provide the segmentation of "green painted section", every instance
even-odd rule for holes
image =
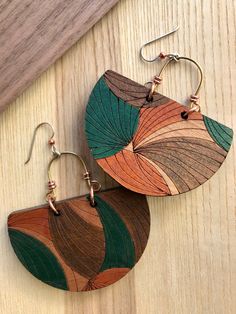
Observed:
[[[104,261],[101,267],[100,272],[112,268],[132,268],[135,263],[135,249],[133,241],[129,232],[125,224],[114,209],[99,197],[95,195],[95,200],[97,204],[96,208],[102,222],[105,236],[105,256]]]
[[[209,133],[216,143],[226,151],[229,151],[230,147],[232,143],[233,135],[233,130],[221,124],[216,121],[209,118],[205,116],[203,116],[204,122],[207,129]]]
[[[137,129],[139,120],[139,109],[125,102],[121,99],[115,96],[113,92],[108,87],[103,77],[98,82],[94,88],[91,95],[87,106],[85,120],[85,130],[88,140],[88,144],[95,159],[103,158],[111,156],[124,149],[131,141]]]
[[[36,277],[46,283],[50,285],[64,290],[68,290],[66,279],[64,272],[55,256],[52,253],[43,243],[36,239],[20,231],[9,228],[9,234],[12,246],[15,252],[19,259],[26,268]]]

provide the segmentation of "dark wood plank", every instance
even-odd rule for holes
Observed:
[[[50,65],[70,47],[110,9],[119,0],[33,0],[5,0],[0,2],[0,102],[0,112],[32,82],[36,78]]]

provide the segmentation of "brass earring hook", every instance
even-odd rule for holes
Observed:
[[[200,74],[200,78],[197,87],[195,91],[190,97],[190,110],[187,112],[189,113],[196,111],[200,111],[200,106],[197,102],[199,98],[198,95],[199,92],[203,81],[203,72],[201,66],[194,60],[190,58],[182,56],[180,56],[177,54],[163,54],[163,58],[169,58],[161,69],[158,75],[155,76],[153,82],[152,80],[152,84],[147,100],[150,101],[153,99],[153,95],[156,93],[156,89],[160,83],[161,85],[162,79],[161,75],[165,69],[168,65],[169,64],[174,61],[177,62],[181,60],[184,60],[192,62],[198,69]],[[186,112],[182,117],[186,119],[189,116]]]
[[[63,155],[72,155],[78,158],[78,159],[81,163],[85,171],[83,175],[84,180],[86,180],[90,190],[89,194],[90,196],[90,202],[91,206],[95,206],[95,197],[94,192],[98,192],[101,188],[101,184],[97,181],[96,180],[92,180],[86,164],[80,155],[70,151],[65,151],[61,152],[56,148],[55,143],[54,137],[55,133],[53,126],[50,123],[46,122],[42,122],[35,128],[32,139],[29,152],[28,157],[25,163],[26,164],[30,161],[32,154],[33,149],[37,132],[40,127],[44,125],[45,125],[49,126],[52,132],[52,133],[48,141],[48,143],[52,148],[51,147],[53,155],[53,156],[48,165],[48,171],[47,169],[48,177],[48,192],[46,195],[46,199],[49,204],[50,208],[54,211],[56,215],[60,214],[58,210],[56,209],[55,204],[56,198],[55,191],[56,185],[55,181],[52,180],[51,173],[51,167],[53,162],[57,159]]]
[[[185,119],[189,118],[188,117],[188,113],[190,113],[196,111],[200,111],[200,106],[197,102],[199,98],[198,95],[200,89],[202,84],[203,78],[203,72],[201,67],[197,62],[192,59],[187,57],[181,56],[177,53],[173,53],[165,54],[161,51],[158,56],[152,59],[148,59],[144,57],[143,53],[143,49],[147,46],[157,41],[178,31],[179,27],[180,26],[176,26],[174,29],[166,33],[161,35],[154,39],[144,44],[140,49],[140,57],[143,61],[150,62],[154,62],[158,59],[164,59],[168,58],[167,62],[164,65],[160,71],[159,73],[160,74],[155,76],[153,81],[145,83],[147,84],[150,83],[152,84],[150,91],[147,97],[147,102],[151,102],[156,91],[158,85],[161,84],[162,79],[161,75],[164,70],[170,62],[174,61],[177,62],[181,60],[185,60],[194,63],[197,67],[199,71],[200,75],[200,77],[195,93],[190,96],[190,109],[188,112],[184,112],[182,116]]]
[[[89,172],[87,167],[84,161],[81,156],[73,152],[68,151],[64,151],[59,153],[61,154],[56,156],[54,156],[49,163],[47,172],[48,174],[48,187],[49,191],[46,195],[46,199],[49,204],[50,208],[54,211],[56,215],[60,214],[55,205],[56,198],[55,191],[56,185],[55,181],[53,181],[51,174],[51,167],[54,161],[58,159],[60,157],[64,155],[71,155],[76,157],[81,163],[83,167],[85,172],[84,171],[83,177],[87,182],[88,186],[90,190],[89,195],[90,204],[94,207],[96,205],[95,200],[94,192],[98,192],[101,188],[101,184],[97,181],[95,180],[91,180],[90,172]]]
[[[162,57],[162,55],[161,54],[156,57],[152,59],[148,59],[144,57],[143,50],[144,48],[153,43],[157,41],[174,33],[179,30],[179,26],[177,25],[174,29],[168,32],[163,34],[152,40],[144,44],[140,49],[140,57],[143,61],[150,62],[155,62],[157,59]]]
[[[55,140],[53,139],[55,134],[54,128],[53,127],[50,123],[46,122],[42,122],[35,128],[32,139],[30,146],[30,147],[27,159],[25,162],[26,165],[30,160],[32,155],[32,154],[35,141],[37,132],[39,128],[45,125],[49,126],[51,130],[52,133],[48,141],[49,145],[52,147],[52,151],[55,156],[56,154],[57,156],[58,152],[55,146]]]

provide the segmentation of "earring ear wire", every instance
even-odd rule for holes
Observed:
[[[52,133],[48,141],[48,143],[52,148],[53,155],[58,155],[60,154],[56,148],[55,145],[55,140],[53,139],[55,134],[55,132],[53,126],[48,122],[43,122],[39,124],[38,124],[35,129],[33,135],[31,142],[29,151],[27,159],[25,162],[26,165],[30,160],[32,155],[32,154],[36,137],[37,133],[37,132],[42,126],[46,125],[50,127]]]
[[[150,91],[147,97],[147,101],[150,102],[153,100],[153,96],[156,92],[157,87],[161,84],[162,80],[161,74],[165,69],[169,63],[173,61],[177,62],[181,60],[189,61],[195,64],[199,71],[200,75],[199,83],[198,84],[195,93],[193,93],[190,97],[190,109],[187,114],[187,112],[183,112],[182,114],[182,118],[187,119],[188,117],[188,113],[194,112],[196,111],[200,111],[200,105],[197,103],[199,98],[198,95],[200,89],[202,84],[203,78],[203,72],[201,67],[197,62],[192,59],[187,57],[181,56],[177,53],[172,53],[166,54],[162,52],[160,52],[158,56],[151,59],[147,59],[144,55],[143,53],[143,49],[149,45],[161,39],[174,33],[179,30],[179,26],[176,26],[170,31],[161,35],[154,39],[144,44],[140,49],[140,57],[143,61],[150,62],[154,62],[158,59],[164,59],[168,58],[168,59],[160,71],[159,74],[154,77],[153,81],[145,83],[147,84],[150,83],[152,84],[150,90]]]
[[[180,27],[178,25],[174,27],[173,30],[170,31],[161,35],[154,39],[142,45],[142,47],[140,49],[140,57],[143,61],[148,62],[154,62],[158,59],[160,58],[162,59],[164,55],[163,53],[160,53],[158,56],[151,59],[147,59],[146,56],[145,58],[143,52],[144,48],[153,43],[157,41],[174,33],[179,30]]]
[[[174,61],[177,62],[181,60],[189,61],[190,62],[194,64],[197,68],[199,72],[200,76],[199,81],[197,87],[195,91],[190,97],[190,108],[188,112],[189,113],[185,112],[184,112],[182,116],[185,120],[188,116],[188,113],[190,114],[191,112],[200,111],[200,105],[196,102],[198,102],[199,98],[198,94],[202,84],[203,80],[203,72],[201,67],[196,61],[192,59],[187,57],[181,56],[178,54],[168,54],[164,55],[163,53],[163,58],[168,58],[168,59],[161,69],[158,75],[156,75],[151,83],[152,83],[152,85],[148,96],[147,97],[147,101],[152,101],[153,97],[153,96],[156,92],[157,87],[161,84],[162,80],[161,76],[163,72],[168,65],[169,64]]]
[[[86,165],[86,164],[81,156],[73,152],[69,151],[62,151],[59,156],[55,155],[50,161],[48,165],[47,174],[48,172],[48,192],[46,195],[46,199],[49,204],[50,208],[54,211],[56,215],[60,214],[55,205],[56,197],[55,191],[56,187],[56,183],[53,179],[52,181],[51,171],[51,167],[54,161],[58,159],[60,157],[64,155],[70,155],[75,157],[79,160],[83,167],[85,172],[84,172],[83,176],[84,180],[86,180],[90,191],[89,192],[89,198],[90,204],[93,208],[96,205],[94,192],[98,192],[101,188],[101,184],[97,181],[91,179],[91,176]]]
[[[54,138],[55,132],[53,127],[50,123],[46,122],[42,122],[35,128],[32,139],[29,152],[28,157],[25,163],[26,165],[30,161],[36,137],[37,132],[39,128],[45,125],[50,127],[52,133],[48,141],[48,143],[52,148],[53,157],[51,159],[48,165],[47,174],[48,172],[48,191],[46,195],[46,199],[49,204],[50,208],[53,210],[56,215],[60,214],[55,206],[56,196],[55,192],[56,186],[56,182],[52,180],[51,173],[51,169],[52,163],[63,155],[72,155],[76,157],[81,163],[85,171],[83,175],[84,180],[86,180],[90,191],[89,193],[90,197],[89,198],[91,206],[96,206],[95,199],[95,193],[93,192],[98,192],[101,188],[101,184],[97,181],[92,179],[85,162],[81,156],[71,151],[66,151],[60,152],[56,147]]]

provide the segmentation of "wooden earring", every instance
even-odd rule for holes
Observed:
[[[150,230],[150,215],[146,198],[142,195],[130,191],[122,187],[111,189],[106,191],[98,192],[100,185],[97,181],[92,180],[82,157],[72,152],[59,152],[56,147],[52,136],[48,143],[52,146],[53,156],[48,166],[48,186],[49,190],[46,196],[47,204],[36,207],[14,212],[8,216],[8,230],[11,243],[16,254],[21,262],[34,276],[47,284],[60,289],[72,291],[87,291],[102,288],[114,283],[123,277],[133,268],[140,258],[147,244]],[[56,183],[52,180],[50,171],[52,163],[65,155],[74,156],[81,162],[85,172],[83,178],[87,181],[90,192],[88,196],[77,197],[57,202],[55,194]],[[42,123],[36,128],[27,163],[30,158],[37,128],[46,123]]]
[[[85,120],[85,129],[89,147],[98,164],[112,177],[123,186],[133,191],[147,195],[160,196],[177,195],[191,190],[199,186],[209,179],[219,168],[225,159],[232,143],[233,133],[232,129],[200,113],[200,107],[197,96],[202,82],[202,71],[200,66],[192,59],[174,54],[168,54],[160,53],[159,58],[167,60],[159,75],[155,76],[150,88],[139,84],[113,71],[107,71],[97,83],[92,92],[87,105]],[[161,74],[168,64],[182,60],[192,61],[200,71],[200,80],[196,92],[190,97],[191,105],[185,106],[157,92],[157,87],[162,81]]]

